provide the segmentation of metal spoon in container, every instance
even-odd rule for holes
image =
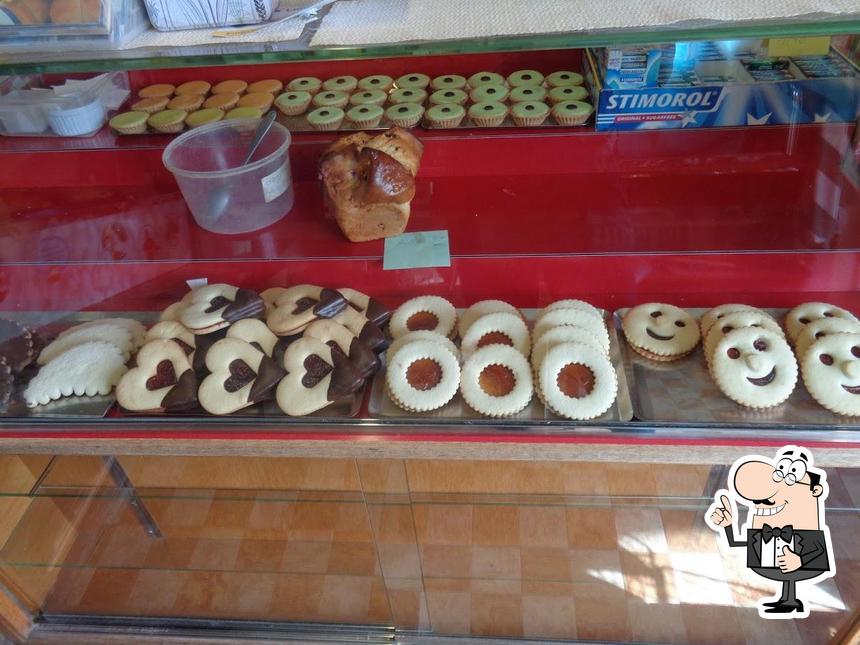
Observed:
[[[261,119],[244,159],[238,167],[246,166],[251,160],[265,137],[269,131],[277,116],[275,111],[270,111]],[[209,217],[214,220],[220,218],[227,209],[230,201],[230,193],[223,188],[213,191],[208,200],[208,209]]]

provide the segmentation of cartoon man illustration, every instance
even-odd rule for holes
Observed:
[[[774,460],[758,456],[747,456],[736,461],[730,471],[728,480],[739,502],[750,508],[744,536],[736,537],[734,525],[735,510],[727,490],[718,491],[705,519],[711,528],[723,532],[730,547],[746,546],[747,567],[759,575],[782,583],[781,595],[768,602],[762,602],[758,612],[764,617],[778,618],[807,617],[809,611],[796,595],[796,582],[817,579],[822,580],[835,574],[830,534],[824,518],[824,502],[828,493],[825,472],[812,467],[812,455],[808,450],[795,446],[787,446],[779,450]]]

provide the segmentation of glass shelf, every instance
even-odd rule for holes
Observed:
[[[395,56],[423,56],[591,47],[684,41],[691,40],[813,36],[860,32],[860,15],[788,18],[770,20],[731,22],[708,21],[693,25],[688,22],[644,28],[612,29],[595,29],[564,33],[451,40],[417,41],[388,44],[367,43],[360,46],[331,46],[311,47],[311,40],[325,15],[325,9],[321,15],[308,23],[299,39],[285,42],[253,43],[227,43],[217,46],[153,47],[121,50],[32,52],[0,55],[0,74],[62,73],[227,65],[300,61],[313,61],[381,58]]]

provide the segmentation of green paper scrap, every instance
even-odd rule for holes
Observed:
[[[444,230],[403,234],[385,239],[383,269],[388,270],[435,267],[451,267],[448,231]]]

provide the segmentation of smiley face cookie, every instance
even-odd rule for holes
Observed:
[[[699,326],[691,315],[682,309],[669,304],[657,303],[646,303],[630,309],[623,318],[622,327],[628,342],[634,351],[647,358],[659,361],[671,361],[679,359],[693,351],[700,340]]]
[[[272,310],[267,314],[266,321],[270,329],[278,336],[288,336],[300,333],[313,321],[322,318],[332,318],[342,311],[347,307],[347,302],[343,295],[335,290],[307,284],[293,286],[285,290],[275,297]]]
[[[206,354],[205,363],[210,373],[201,383],[198,393],[200,405],[209,413],[219,415],[228,414],[262,401],[272,398],[275,388],[286,373],[277,363],[263,352],[244,341],[234,338],[224,338],[213,344]]]
[[[137,366],[123,375],[116,388],[117,402],[126,410],[140,412],[170,412],[190,409],[196,406],[198,383],[190,362],[184,350],[176,341],[158,338],[150,341],[139,350],[136,357]]]
[[[332,403],[357,391],[362,387],[364,380],[352,366],[342,352],[336,350],[318,339],[302,337],[289,345],[284,356],[284,364],[287,374],[278,385],[276,399],[279,406],[284,413],[291,416],[303,416],[324,408]]]
[[[716,344],[711,361],[711,372],[718,386],[729,398],[742,405],[754,408],[766,408],[778,405],[788,398],[795,387],[798,370],[794,356],[786,340],[776,332],[764,328],[746,327],[730,331]]]
[[[817,340],[810,345],[801,362],[801,367],[804,384],[813,398],[824,407],[837,414],[849,416],[860,416],[860,333],[831,333]]]
[[[716,320],[711,326],[703,341],[703,348],[706,359],[709,363],[716,344],[727,334],[736,329],[745,327],[764,328],[783,336],[782,330],[773,319],[762,312],[754,310],[743,310],[728,313]]]
[[[856,323],[843,318],[831,317],[833,318],[824,318],[811,322],[805,326],[798,336],[795,342],[795,354],[798,360],[801,361],[810,347],[816,340],[835,333],[860,333],[860,323]]]
[[[840,318],[855,322],[860,322],[851,312],[831,304],[818,302],[808,302],[799,305],[790,310],[787,314],[785,320],[786,332],[791,341],[795,343],[804,326],[815,320],[826,318]]]
[[[706,338],[708,333],[715,322],[725,317],[726,315],[737,312],[746,311],[756,312],[768,317],[773,318],[761,309],[749,305],[736,303],[726,303],[712,308],[705,312],[699,322],[702,339]]]
[[[246,318],[259,318],[265,312],[265,304],[258,294],[254,291],[225,284],[212,284],[193,290],[190,295],[187,303],[180,316],[180,322],[195,334],[206,334],[222,329],[239,320]]]

